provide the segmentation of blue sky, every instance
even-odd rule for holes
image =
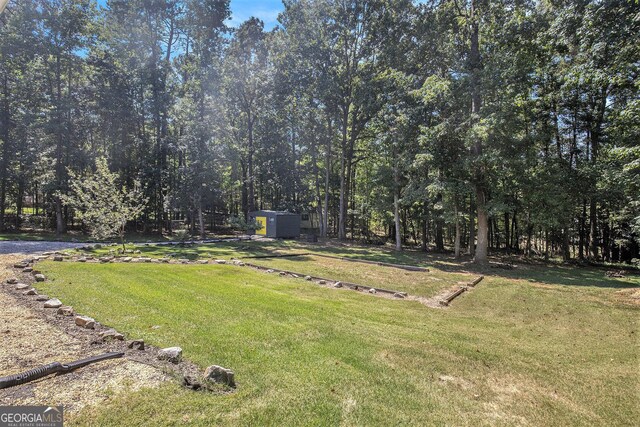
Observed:
[[[230,25],[235,27],[252,16],[254,16],[262,20],[265,25],[265,30],[271,30],[277,23],[277,19],[278,13],[282,11],[284,7],[281,0],[264,0],[260,1],[250,0],[231,0],[230,5],[232,16],[230,21]]]
[[[263,0],[259,1],[251,0],[231,0],[230,5],[232,15],[229,21],[229,26],[236,27],[241,23],[253,16],[257,17],[263,21],[265,25],[265,30],[271,30],[277,23],[277,19],[278,13],[282,11],[284,7],[281,0]],[[101,6],[105,5],[108,0],[97,0]]]

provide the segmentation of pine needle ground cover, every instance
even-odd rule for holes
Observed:
[[[90,264],[46,262],[40,266],[50,279],[41,290],[133,338],[140,338],[159,347],[180,345],[186,357],[203,367],[216,363],[234,369],[239,386],[235,393],[222,396],[188,391],[175,384],[116,396],[104,405],[84,410],[71,419],[71,425],[154,425],[367,425],[633,425],[638,419],[638,307],[619,296],[640,286],[638,278],[608,279],[601,270],[565,269],[550,273],[543,267],[486,276],[482,284],[445,310],[430,309],[416,302],[378,298],[365,294],[314,286],[305,281],[227,265]]]

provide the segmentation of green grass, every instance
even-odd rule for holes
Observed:
[[[638,278],[605,279],[602,271],[532,267],[509,271],[493,271],[475,290],[459,298],[448,310],[434,310],[414,302],[378,298],[350,291],[321,288],[299,279],[284,278],[240,267],[212,265],[94,264],[46,262],[40,267],[51,280],[40,285],[41,290],[133,338],[142,338],[156,346],[182,346],[185,356],[202,367],[217,363],[235,370],[239,386],[236,392],[225,396],[186,391],[173,384],[114,397],[106,404],[85,410],[71,419],[70,425],[174,425],[190,422],[195,425],[367,425],[634,425],[640,417],[637,401],[639,381],[638,308],[620,302],[618,291],[640,285]],[[193,255],[238,255],[233,245],[186,248]],[[442,276],[457,266],[445,258],[420,258],[428,265],[438,265]],[[148,254],[176,249],[144,247]]]

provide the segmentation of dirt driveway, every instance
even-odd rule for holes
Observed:
[[[14,254],[18,253],[29,254],[50,251],[55,251],[79,247],[88,245],[85,243],[63,242],[45,241],[0,241],[0,254]]]

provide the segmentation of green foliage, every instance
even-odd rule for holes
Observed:
[[[129,189],[139,179],[147,205],[139,217],[146,233],[169,233],[176,219],[203,236],[232,217],[245,217],[255,207],[313,213],[321,219],[323,234],[374,240],[374,235],[397,239],[403,245],[435,243],[442,251],[461,239],[474,251],[477,212],[487,210],[491,249],[526,252],[533,246],[547,246],[566,257],[627,260],[639,256],[637,176],[635,167],[640,126],[639,80],[640,28],[636,3],[620,1],[542,2],[470,1],[414,2],[409,0],[287,1],[275,30],[267,31],[257,17],[228,29],[228,0],[111,1],[103,8],[88,0],[17,0],[10,2],[0,25],[0,227],[55,227],[59,235],[73,222],[74,209],[63,209],[59,195],[71,192],[68,169],[80,174],[103,156]],[[39,221],[25,221],[25,214],[38,205]]]
[[[251,218],[247,220],[243,217],[234,217],[236,216],[228,218],[227,224],[230,228],[247,233],[262,230],[262,225]]]
[[[143,212],[147,202],[138,182],[134,182],[132,188],[128,189],[121,184],[117,173],[110,172],[105,158],[96,159],[95,171],[88,175],[82,176],[70,170],[70,193],[59,195],[66,205],[76,210],[79,218],[90,230],[92,236],[97,239],[107,239],[111,237],[119,237],[124,247],[124,240],[127,222],[135,219]]]

